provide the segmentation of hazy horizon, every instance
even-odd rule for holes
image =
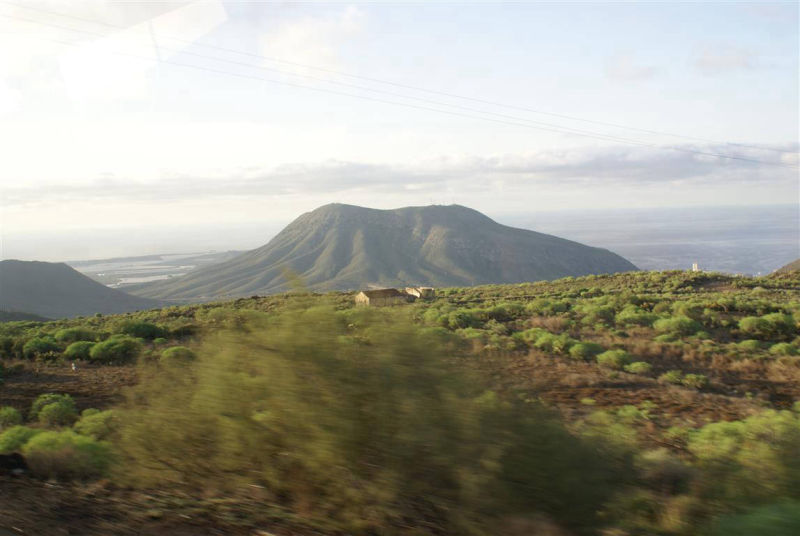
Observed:
[[[800,206],[793,204],[764,206],[690,207],[537,211],[532,212],[485,214],[499,223],[549,234],[614,251],[643,269],[685,269],[698,261],[703,269],[752,274],[767,273],[800,257]],[[122,228],[99,230],[82,229],[34,235],[3,237],[0,259],[38,260],[52,262],[71,262],[152,255],[166,255],[250,250],[264,245],[294,219],[286,221],[267,221],[235,226],[190,226]]]

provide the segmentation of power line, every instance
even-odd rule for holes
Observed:
[[[255,80],[331,94],[417,109],[455,116],[535,129],[563,134],[568,134],[610,141],[614,141],[625,144],[664,150],[669,150],[705,156],[742,161],[764,165],[794,169],[796,166],[781,163],[765,161],[726,154],[703,151],[676,146],[661,146],[652,143],[553,125],[547,126],[536,126],[526,123],[527,119],[508,116],[509,120],[486,117],[428,107],[328,89],[319,88],[296,83],[249,75],[168,60],[160,60],[161,63],[200,70],[217,74]],[[87,33],[104,37],[105,35],[52,24],[17,16],[0,14],[4,17],[81,33]],[[83,44],[36,36],[37,38],[68,46],[79,47]],[[152,58],[117,51],[113,51],[114,54],[150,61]],[[203,58],[226,62],[227,60],[198,55]],[[448,106],[448,104],[431,101],[437,104]],[[472,111],[480,113],[492,113],[476,110]],[[245,64],[250,67],[259,67]],[[402,98],[406,98],[401,95],[396,95]]]
[[[399,98],[412,100],[462,110],[473,113],[483,114],[519,122],[529,123],[542,126],[557,132],[596,137],[607,141],[646,143],[610,134],[596,132],[523,118],[506,114],[502,114],[439,101],[406,95],[359,85],[346,83],[298,73],[209,56],[163,46],[159,47],[156,42],[156,48],[172,51],[181,54],[219,62],[289,75],[335,85],[388,95]],[[17,16],[0,14],[2,16],[41,25],[105,38],[110,35],[106,34],[49,23]],[[160,56],[158,61],[164,63]],[[653,147],[659,147],[656,145],[649,145]]]
[[[730,145],[747,148],[790,154],[798,154],[798,151],[793,151],[755,145],[732,142],[722,142],[702,137],[692,136],[601,121],[582,118],[565,114],[554,113],[536,109],[440,91],[365,76],[342,72],[337,70],[314,66],[239,50],[202,43],[174,37],[161,35],[162,38],[221,51],[313,70],[330,74],[382,84],[410,90],[454,98],[499,107],[609,127],[657,135],[711,143],[719,145]],[[121,30],[128,30],[126,27],[92,19],[22,5],[4,0],[0,0],[1,3],[50,15],[71,19]],[[405,98],[431,102],[426,99],[420,99],[409,96],[402,96]],[[381,92],[380,90],[361,88],[370,91]],[[480,113],[493,114],[491,112],[480,111]],[[217,58],[212,58],[218,61],[228,61]],[[457,105],[443,104],[447,106],[458,107]],[[283,72],[275,69],[267,69],[272,71]],[[330,84],[335,82],[324,80]],[[260,66],[248,65],[255,68]],[[291,73],[295,76],[303,76]],[[504,114],[494,114],[500,116]]]

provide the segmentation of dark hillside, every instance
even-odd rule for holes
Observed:
[[[158,301],[132,296],[120,291],[106,287],[88,278],[65,264],[30,261],[5,260],[0,262],[0,310],[31,314],[48,318],[57,318],[89,315],[97,313],[110,314],[153,308],[159,305]]]

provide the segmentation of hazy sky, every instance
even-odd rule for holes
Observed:
[[[0,6],[0,203],[4,257],[16,256],[10,245],[27,241],[27,256],[37,239],[50,235],[98,236],[89,256],[103,256],[114,229],[238,228],[261,225],[270,229],[326,202],[346,202],[380,208],[435,203],[461,203],[493,215],[559,209],[797,203],[798,93],[798,3],[509,3],[431,2],[353,3],[233,1],[0,1]],[[132,254],[150,252],[141,238]],[[233,232],[229,247],[243,247]],[[723,159],[699,153],[725,154],[738,159]]]

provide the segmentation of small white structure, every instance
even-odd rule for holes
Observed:
[[[700,272],[699,266],[698,263],[693,263],[692,266],[692,272]]]
[[[435,291],[433,287],[405,287],[405,293],[420,299],[428,299],[434,297]]]

